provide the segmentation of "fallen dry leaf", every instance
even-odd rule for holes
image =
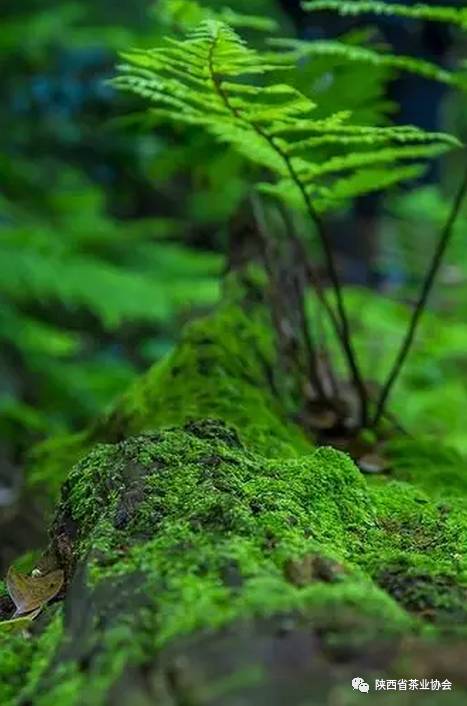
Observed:
[[[37,609],[28,614],[13,618],[9,620],[0,621],[0,633],[8,633],[20,631],[27,629],[40,612],[42,608],[37,608]]]
[[[45,575],[35,576],[30,576],[19,573],[14,567],[10,567],[7,574],[6,583],[9,594],[16,607],[15,617],[30,613],[36,609],[40,609],[48,602],[58,594],[64,582],[64,574],[62,570],[56,570]]]

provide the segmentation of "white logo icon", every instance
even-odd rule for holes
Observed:
[[[358,690],[362,692],[367,693],[369,692],[369,684],[364,681],[361,677],[355,677],[352,681],[352,686],[354,690]]]

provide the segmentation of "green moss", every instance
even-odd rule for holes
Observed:
[[[463,458],[456,452],[409,440],[393,441],[387,449],[395,466],[390,476],[363,477],[348,457],[331,449],[315,449],[291,421],[293,402],[276,377],[274,340],[263,306],[257,306],[263,284],[259,275],[247,289],[233,279],[226,302],[213,315],[188,327],[178,348],[137,383],[87,433],[48,443],[38,454],[34,482],[54,493],[72,459],[77,460],[65,482],[54,526],[57,552],[71,549],[78,568],[70,588],[77,616],[61,623],[60,612],[29,641],[17,642],[17,635],[0,645],[0,663],[4,657],[5,704],[21,686],[23,695],[41,706],[73,706],[84,702],[99,706],[126,666],[147,661],[196,631],[213,633],[226,625],[297,614],[308,630],[320,630],[320,640],[355,645],[399,636],[431,639],[436,645],[466,632],[467,539],[466,483]],[[29,675],[19,673],[25,659],[30,666]]]
[[[250,448],[270,457],[295,457],[311,451],[313,447],[300,428],[288,418],[296,411],[284,388],[282,373],[277,369],[275,340],[270,320],[263,302],[265,281],[262,271],[251,268],[245,282],[237,277],[228,278],[223,302],[214,313],[187,326],[178,347],[162,361],[154,366],[143,376],[117,401],[109,412],[97,420],[93,428],[84,433],[58,437],[40,445],[31,452],[29,479],[36,492],[43,492],[55,499],[69,467],[100,441],[115,442],[142,431],[173,425],[182,425],[188,421],[212,417],[222,419],[233,426]]]
[[[162,433],[155,442],[148,438],[143,456],[139,439],[121,445],[126,467],[134,454],[148,471],[144,481],[144,499],[133,516],[128,515],[124,534],[157,535],[146,543],[136,542],[120,561],[118,555],[119,535],[109,547],[109,516],[99,518],[91,535],[92,547],[104,547],[116,560],[93,565],[93,582],[130,570],[142,570],[150,582],[166,586],[158,601],[159,641],[210,623],[214,626],[233,620],[245,611],[273,613],[287,606],[303,607],[319,602],[321,590],[327,601],[333,592],[323,585],[307,591],[286,583],[283,571],[286,560],[313,552],[336,558],[347,566],[354,604],[367,609],[368,579],[372,579],[374,595],[381,597],[376,612],[390,608],[394,615],[388,624],[408,623],[408,616],[398,606],[411,607],[383,579],[394,565],[406,565],[409,584],[412,572],[424,577],[425,591],[444,595],[440,604],[448,601],[447,579],[453,583],[453,601],[458,607],[464,571],[466,512],[459,506],[446,513],[446,508],[404,482],[368,484],[347,457],[326,448],[299,460],[270,460],[219,440],[206,440],[194,434],[179,431]],[[224,567],[234,567],[242,582],[242,590],[233,596],[230,585],[218,581]],[[337,596],[348,590],[345,581],[334,590]],[[448,612],[447,605],[437,617],[442,621]],[[378,590],[378,584],[387,590],[384,594]],[[118,511],[116,503],[108,513]]]
[[[458,508],[450,519],[420,491],[400,482],[369,485],[346,456],[327,448],[300,459],[270,460],[246,450],[238,441],[225,442],[218,424],[218,439],[203,438],[203,425],[190,431],[169,431],[130,440],[116,447],[106,447],[98,451],[99,477],[106,478],[109,502],[105,509],[95,498],[96,488],[99,495],[95,453],[75,468],[69,480],[70,489],[67,501],[85,530],[78,552],[84,556],[92,549],[96,554],[90,577],[93,586],[112,577],[138,571],[145,575],[148,591],[157,594],[157,646],[177,635],[208,625],[214,627],[254,613],[271,614],[290,608],[305,610],[330,601],[353,605],[356,610],[386,617],[385,625],[408,627],[413,621],[396,595],[380,589],[381,577],[397,561],[428,576],[427,590],[443,590],[438,577],[451,575],[455,585],[463,566],[459,560],[462,544],[457,523],[462,515]],[[285,561],[311,553],[332,557],[346,567],[345,577],[334,587],[318,583],[310,587],[297,587],[284,578]],[[118,474],[139,463],[136,473],[144,488],[143,498],[132,508],[119,507],[117,487],[128,487],[128,480]],[[229,569],[242,585],[239,592],[221,577],[229,574]],[[114,531],[115,523],[124,525],[119,533]],[[128,548],[122,555],[122,543]]]
[[[465,632],[466,513],[462,502],[431,497],[421,487],[399,480],[364,478],[346,455],[326,448],[295,458],[269,458],[246,446],[234,428],[214,420],[206,420],[175,428],[151,432],[115,444],[99,445],[72,469],[64,488],[56,523],[74,522],[74,557],[88,566],[81,591],[85,614],[93,606],[91,638],[63,633],[58,615],[29,649],[31,668],[24,694],[36,693],[41,706],[79,703],[82,688],[97,706],[128,663],[138,663],[194,631],[216,630],[239,621],[298,613],[308,625],[319,626],[333,643],[364,645],[371,640],[405,635],[435,637]],[[19,679],[9,645],[6,659],[10,692]],[[77,666],[95,652],[94,644],[99,644],[98,654],[84,678]],[[75,656],[63,646],[82,643],[85,655]],[[298,581],[289,570],[291,560],[303,568]],[[52,671],[46,667],[57,649],[62,656]]]
[[[373,504],[378,517],[379,530],[373,533],[362,553],[362,564],[374,577],[379,585],[410,611],[438,625],[440,629],[459,629],[465,633],[467,626],[467,509],[464,501],[450,504],[431,499],[423,492],[406,483],[394,481],[376,485],[371,490]]]
[[[11,633],[8,637],[0,633],[0,703],[4,706],[9,706],[14,703],[16,697],[24,683],[25,675],[25,665],[29,665],[35,646],[21,635]]]

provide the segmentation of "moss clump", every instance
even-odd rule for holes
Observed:
[[[295,666],[314,664],[317,672],[293,674],[280,703],[325,703],[328,697],[317,688],[315,700],[309,700],[309,684],[324,670],[330,683],[341,677],[345,654],[352,678],[379,653],[379,663],[371,662],[378,678],[414,675],[406,645],[423,655],[421,667],[434,672],[434,655],[464,654],[459,646],[466,633],[467,537],[466,485],[461,457],[457,453],[407,440],[392,442],[388,450],[396,466],[390,476],[363,477],[347,456],[330,449],[316,450],[291,421],[295,405],[275,369],[275,342],[264,304],[262,276],[252,273],[247,281],[231,280],[226,298],[215,314],[188,327],[178,348],[137,383],[89,432],[50,442],[38,454],[34,481],[53,495],[73,460],[52,527],[51,555],[67,570],[67,595],[64,607],[51,605],[34,628],[30,641],[15,635],[0,641],[0,665],[3,661],[4,704],[51,706],[97,706],[120,701],[121,690],[130,690],[125,705],[141,702],[139,681],[151,685],[151,702],[203,705],[207,702],[190,675],[179,676],[176,665],[189,654],[193,665],[202,653],[210,665],[219,652],[225,657],[219,676],[233,675],[228,687],[209,680],[210,690],[230,689],[235,702],[271,704],[275,671],[260,656],[285,650],[278,636],[289,635]],[[242,684],[252,678],[256,692],[248,698]],[[462,666],[456,688],[467,698]]]
[[[24,683],[25,671],[30,663],[35,646],[22,635],[14,634],[3,636],[0,632],[0,703],[6,705],[13,704]]]
[[[311,451],[313,447],[300,428],[289,420],[296,410],[283,385],[283,375],[277,368],[277,355],[275,337],[267,309],[264,305],[265,283],[262,272],[253,268],[241,279],[237,276],[226,280],[224,301],[213,314],[186,327],[179,345],[171,354],[141,377],[91,429],[84,433],[54,438],[33,449],[30,462],[30,480],[36,492],[41,491],[55,498],[66,475],[66,470],[98,442],[115,442],[144,431],[210,417],[220,418],[234,427],[248,447],[268,457],[295,457]]]
[[[440,630],[460,631],[465,634],[467,626],[467,553],[467,509],[464,501],[455,501],[450,504],[431,498],[416,487],[400,481],[389,481],[373,485],[371,489],[372,504],[378,517],[379,531],[373,532],[362,552],[362,564],[371,574],[379,585],[403,606],[424,619],[437,624]]]
[[[391,540],[380,542],[374,534],[363,553],[365,565],[380,585],[402,605],[412,612],[437,625],[440,630],[458,631],[465,635],[467,624],[467,486],[465,472],[465,460],[458,451],[431,441],[400,438],[387,445],[387,452],[394,466],[391,476],[370,479],[372,503],[378,515],[380,526]]]
[[[55,705],[60,692],[63,704],[88,703],[99,704],[130,664],[146,663],[184,637],[209,631],[211,635],[243,621],[276,620],[278,616],[292,616],[309,630],[320,630],[322,644],[330,648],[367,650],[372,641],[412,635],[438,640],[465,629],[465,509],[458,505],[449,509],[419,489],[401,481],[366,481],[346,455],[326,448],[298,458],[269,459],[246,446],[234,428],[210,419],[134,437],[116,444],[100,445],[73,468],[65,485],[53,532],[61,538],[55,550],[70,544],[77,569],[69,593],[76,617],[65,619],[63,629],[54,621],[32,647],[30,676],[24,681],[23,695],[34,692],[41,706]]]

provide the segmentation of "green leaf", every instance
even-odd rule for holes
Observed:
[[[308,12],[328,10],[333,10],[344,16],[353,16],[363,14],[372,14],[388,16],[394,16],[420,20],[451,23],[463,29],[467,29],[467,9],[424,4],[419,2],[414,5],[407,5],[389,2],[354,0],[310,0],[302,3],[302,8]]]
[[[378,186],[351,172],[383,164],[394,170],[394,178],[388,180],[379,170],[381,185],[396,182],[415,174],[405,163],[437,156],[450,148],[459,146],[459,142],[449,135],[424,131],[412,126],[394,127],[377,127],[352,124],[350,114],[342,110],[320,119],[314,119],[315,104],[296,88],[285,83],[265,83],[263,74],[284,68],[284,57],[270,52],[266,55],[250,49],[230,27],[219,21],[208,20],[203,22],[183,40],[171,39],[163,46],[152,52],[134,52],[124,55],[128,62],[113,83],[117,88],[137,94],[156,107],[153,111],[169,120],[199,126],[220,141],[230,145],[249,161],[270,172],[280,181],[277,185],[261,184],[260,190],[276,195],[297,207],[310,208],[309,197],[321,198],[319,207],[337,205],[339,198],[348,198],[353,191],[359,194],[372,190]],[[332,190],[329,181],[330,175],[337,179],[344,173],[348,184]],[[296,50],[305,51],[306,45],[292,43]],[[423,65],[424,73],[436,72],[435,68]]]

